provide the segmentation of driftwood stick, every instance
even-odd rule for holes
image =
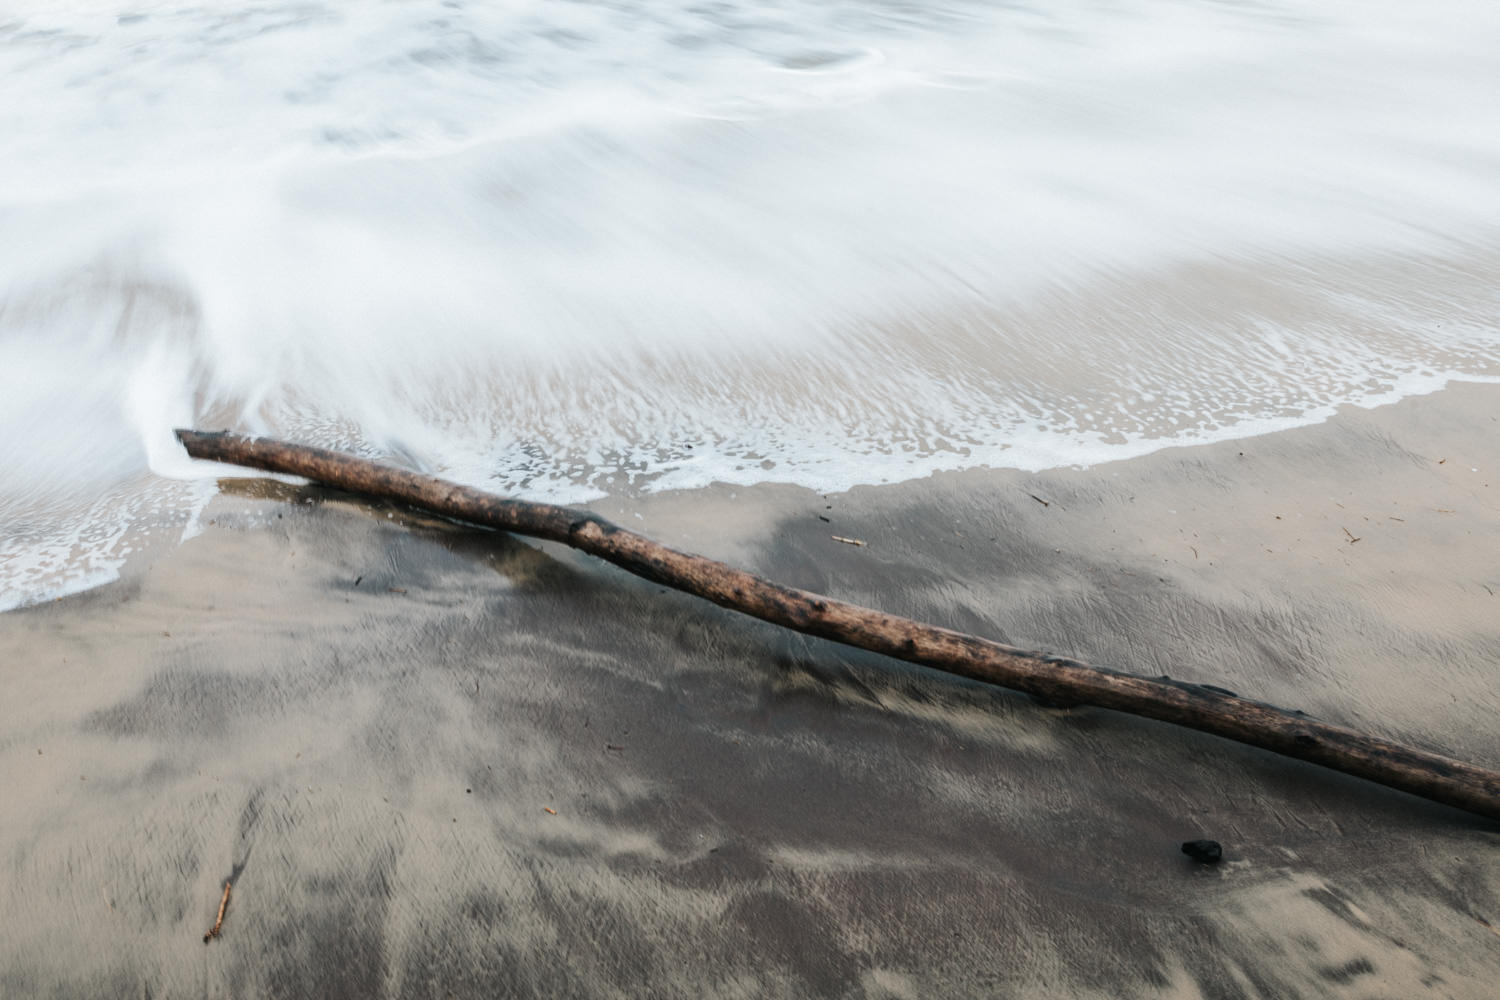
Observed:
[[[401,502],[450,518],[567,544],[650,580],[774,624],[965,677],[1019,690],[1053,703],[1094,705],[1192,728],[1337,770],[1484,816],[1500,820],[1500,773],[1233,695],[1211,686],[1138,676],[1002,644],[781,585],[708,558],[675,551],[586,511],[507,498],[334,451],[233,434],[178,430],[177,434],[190,456],[299,476],[342,489]]]

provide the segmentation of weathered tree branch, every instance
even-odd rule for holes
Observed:
[[[965,677],[1022,691],[1054,703],[1094,705],[1192,728],[1337,770],[1494,819],[1500,819],[1500,773],[1239,697],[1210,686],[1133,675],[1005,645],[778,584],[710,559],[676,551],[585,511],[506,498],[339,452],[232,434],[178,430],[177,435],[191,456],[299,476],[351,491],[398,501],[450,518],[563,543],[612,563],[634,574],[774,624]]]

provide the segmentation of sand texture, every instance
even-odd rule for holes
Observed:
[[[1500,830],[1493,823],[1330,772],[1192,732],[1087,708],[1065,710],[774,629],[638,580],[561,548],[462,529],[314,487],[227,480],[201,534],[109,587],[0,616],[0,996],[208,997],[1494,997],[1500,977]],[[1500,768],[1500,386],[1459,386],[1294,431],[1043,475],[978,470],[826,497],[793,487],[722,488],[596,504],[600,513],[667,543],[724,559],[783,582],[1021,645],[1048,648],[1125,669],[1203,682]],[[1214,869],[1188,861],[1177,845],[1200,836],[1222,841],[1227,859]],[[235,886],[221,938],[205,946],[226,878]]]

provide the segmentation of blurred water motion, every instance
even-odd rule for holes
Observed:
[[[1500,272],[1499,10],[1491,3],[1214,3],[1180,0],[1050,4],[814,2],[754,3],[136,3],[12,1],[0,27],[0,608],[107,580],[133,550],[174,541],[211,493],[171,445],[173,424],[234,426],[388,455],[494,489],[562,499],[768,479],[833,489],[979,464],[1033,468],[1095,461],[1320,418],[1341,402],[1372,402],[1500,371],[1495,273]]]

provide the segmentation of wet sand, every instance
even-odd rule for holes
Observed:
[[[248,479],[227,481],[202,534],[104,589],[0,616],[0,996],[40,996],[1492,997],[1500,970],[1500,830],[1495,823],[1219,739],[1092,709],[1061,710],[749,621],[553,546],[461,529],[321,489]],[[1289,432],[1040,475],[978,470],[826,497],[791,487],[724,488],[596,504],[600,512],[666,542],[744,565],[781,581],[1026,646],[1045,647],[1125,669],[1208,683],[1500,768],[1500,386],[1459,386]],[[1179,854],[1180,841],[1220,839],[1227,860],[1210,869]],[[221,939],[204,945],[226,878],[235,885]]]

